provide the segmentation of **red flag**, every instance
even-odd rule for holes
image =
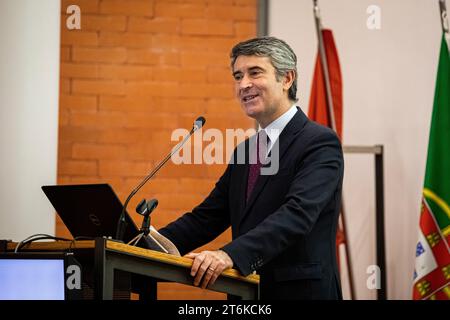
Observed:
[[[322,32],[327,61],[329,75],[332,95],[334,113],[337,133],[342,141],[342,79],[338,55],[331,30],[325,29]],[[326,126],[331,127],[331,118],[328,111],[326,101],[326,90],[324,77],[320,57],[318,53],[316,61],[314,75],[312,85],[308,115],[310,119]]]
[[[322,32],[324,46],[326,54],[332,96],[336,130],[339,137],[342,142],[342,116],[343,112],[342,85],[342,80],[339,60],[332,32],[331,30],[325,29]],[[316,61],[314,75],[312,84],[308,114],[310,119],[328,127],[332,128],[331,119],[327,105],[325,79],[320,57],[320,53],[318,53]],[[345,242],[345,239],[343,231],[339,225],[336,238],[336,246],[339,266],[339,245]]]

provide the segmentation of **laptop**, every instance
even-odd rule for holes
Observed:
[[[43,191],[74,238],[79,237],[110,237],[115,238],[117,225],[123,206],[115,193],[109,184],[85,184],[81,185],[54,185],[42,186]],[[127,226],[123,240],[126,244],[140,232],[128,214],[126,213]]]

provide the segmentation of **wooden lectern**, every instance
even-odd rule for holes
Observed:
[[[21,251],[38,253],[61,252],[73,252],[76,259],[93,260],[92,270],[86,270],[85,266],[83,271],[92,272],[94,295],[95,299],[109,300],[113,299],[113,293],[115,285],[115,271],[138,275],[140,299],[157,299],[157,281],[164,281],[175,282],[193,286],[193,279],[190,275],[190,270],[192,263],[192,259],[186,258],[128,245],[104,238],[98,238],[94,240],[73,241],[39,242],[31,243],[24,246]],[[244,300],[259,300],[259,276],[253,274],[243,278],[236,269],[227,269],[217,279],[214,285],[207,289],[229,294],[240,297]],[[7,252],[13,252],[17,243],[7,243]]]

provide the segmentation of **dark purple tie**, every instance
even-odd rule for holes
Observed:
[[[255,186],[258,178],[260,174],[260,170],[262,165],[261,159],[265,158],[266,154],[267,147],[268,141],[268,137],[264,130],[259,130],[256,141],[256,155],[256,163],[250,163],[247,187],[246,199],[247,203]],[[255,155],[250,154],[250,157],[255,157]]]

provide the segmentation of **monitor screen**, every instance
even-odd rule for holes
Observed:
[[[54,259],[24,258],[16,258],[0,259],[0,300],[64,300],[65,296],[65,280],[64,257]]]

